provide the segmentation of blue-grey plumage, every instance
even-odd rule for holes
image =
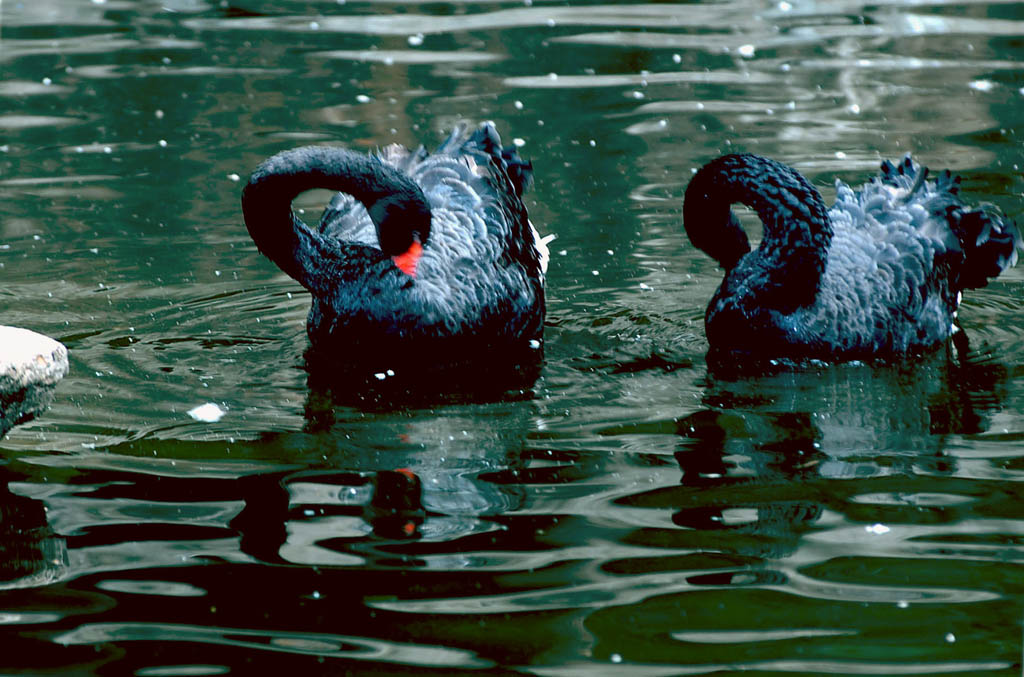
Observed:
[[[493,351],[538,344],[543,329],[546,246],[529,221],[520,195],[532,177],[532,167],[511,149],[503,149],[494,126],[487,122],[470,132],[457,128],[435,153],[391,145],[370,156],[334,147],[307,147],[286,151],[266,160],[253,174],[241,198],[246,224],[259,249],[311,292],[312,302],[307,327],[313,348],[337,352],[339,359],[366,360],[374,353],[397,363],[417,355],[429,361],[495,359]],[[292,214],[290,203],[300,193],[317,187],[339,191],[325,210],[318,228],[312,229]]]
[[[923,352],[942,344],[951,336],[962,290],[983,286],[1016,261],[1024,244],[1017,226],[992,206],[970,207],[959,200],[959,179],[944,171],[935,181],[907,155],[899,165],[884,162],[880,174],[856,191],[838,180],[836,203],[827,210],[818,191],[796,171],[780,163],[751,153],[719,157],[697,172],[687,189],[684,204],[684,225],[692,243],[709,254],[726,269],[725,278],[709,304],[704,321],[712,351],[745,353],[763,358],[843,360],[889,357]],[[751,252],[746,235],[728,207],[738,201],[756,210],[765,229],[761,245]]]

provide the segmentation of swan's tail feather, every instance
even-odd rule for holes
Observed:
[[[501,138],[492,122],[484,122],[466,137],[462,127],[457,128],[441,146],[438,152],[447,152],[455,154],[473,151],[484,153],[503,169],[514,187],[516,195],[520,198],[533,184],[533,168],[531,162],[523,159],[518,153],[516,146],[502,146]]]
[[[519,156],[515,146],[510,146],[502,149],[502,157],[506,165],[506,171],[516,190],[517,195],[521,196],[533,186],[533,169],[532,162],[525,160]]]
[[[1007,268],[1015,265],[1024,244],[1020,231],[1014,221],[1004,216],[994,205],[983,205],[974,209],[965,205],[960,201],[961,178],[947,170],[939,173],[933,182],[926,182],[928,169],[913,162],[908,154],[897,165],[888,161],[882,162],[880,178],[883,184],[895,188],[902,193],[899,197],[900,202],[908,202],[920,194],[928,199],[936,218],[930,221],[936,229],[948,233],[945,223],[956,238],[964,256],[964,262],[959,275],[958,285],[960,289],[983,287]],[[945,245],[957,248],[951,237],[940,232],[923,232],[934,241],[950,240]]]
[[[961,179],[959,175],[954,175],[948,170],[944,170],[936,180],[936,188],[941,191],[944,191],[953,196],[958,196],[960,191]]]
[[[921,190],[926,188],[929,175],[929,169],[914,162],[908,152],[897,166],[887,160],[881,164],[881,180],[883,184],[898,189],[899,193],[896,198],[899,202],[906,203],[918,196]],[[936,181],[936,187],[942,189],[941,185]],[[955,192],[950,191],[954,196]]]
[[[455,125],[444,142],[439,145],[434,154],[440,154],[457,155],[461,154],[467,141],[466,134],[466,123],[460,123]]]
[[[390,144],[378,150],[377,154],[383,161],[393,166],[400,171],[406,174],[411,174],[414,167],[425,159],[430,155],[422,145],[415,149],[409,149],[399,144]]]
[[[881,179],[883,183],[898,187],[906,187],[906,176],[912,183],[918,172],[918,166],[912,161],[911,157],[908,153],[897,165],[888,160],[883,161],[881,165]]]
[[[1024,240],[1019,229],[1014,221],[1002,215],[994,206],[988,205],[972,210],[954,210],[951,222],[964,250],[965,260],[959,279],[961,289],[985,287],[990,279],[997,277],[1003,270],[1016,264],[1020,251],[1024,249]]]

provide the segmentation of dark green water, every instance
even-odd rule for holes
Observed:
[[[737,148],[767,154],[800,168],[831,200],[833,176],[860,183],[885,159],[911,151],[928,165],[961,172],[967,194],[1020,218],[1024,201],[1024,3],[750,2],[691,4],[280,2],[4,0],[0,12],[0,321],[51,334],[71,348],[72,369],[49,412],[0,440],[0,672],[71,675],[384,674],[688,675],[693,674],[1021,674],[1024,605],[1024,266],[967,297],[960,315],[973,349],[965,360],[941,355],[895,367],[840,366],[754,378],[709,376],[704,359],[703,308],[720,280],[714,265],[687,244],[680,225],[681,197],[694,167]],[[507,140],[519,137],[538,174],[527,204],[540,231],[554,234],[544,370],[530,393],[514,399],[397,408],[352,409],[309,385],[304,368],[306,293],[256,252],[239,218],[240,181],[264,156],[294,145],[329,141],[367,150],[392,142],[434,145],[459,120],[493,119]],[[195,422],[186,412],[210,401],[227,413],[216,423]],[[397,468],[408,468],[423,482],[420,504],[403,487]],[[397,523],[373,503],[412,506]],[[314,219],[324,196],[308,194],[300,202]]]

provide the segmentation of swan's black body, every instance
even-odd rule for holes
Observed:
[[[892,357],[923,352],[950,338],[962,290],[982,286],[1017,260],[1017,250],[1024,247],[1018,227],[991,207],[971,208],[959,201],[959,178],[944,172],[934,181],[926,181],[927,171],[906,157],[898,166],[885,162],[880,175],[856,191],[837,180],[837,204],[827,210],[818,191],[796,171],[777,162],[750,153],[719,157],[699,170],[686,190],[683,221],[691,242],[717,260],[727,272],[708,306],[705,321],[708,340],[714,352],[743,353],[763,358],[842,360]],[[763,243],[753,252],[729,205],[740,202],[756,210],[764,227]]]
[[[543,282],[546,248],[533,230],[520,196],[531,178],[531,167],[510,150],[503,150],[494,127],[486,123],[468,135],[457,129],[435,153],[389,145],[374,157],[335,147],[308,147],[285,151],[265,161],[254,171],[241,197],[245,223],[259,250],[312,293],[312,304],[307,326],[313,350],[347,362],[386,366],[410,362],[483,361],[495,358],[494,351],[535,346],[541,335],[545,309]],[[325,211],[318,229],[310,228],[292,213],[291,202],[299,194],[315,187],[339,191]],[[411,266],[399,268],[402,257],[412,261]]]

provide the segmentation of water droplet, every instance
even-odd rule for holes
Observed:
[[[737,50],[737,51],[742,57],[749,58],[753,57],[755,54],[755,46],[751,44],[741,45]]]
[[[424,42],[425,36],[421,33],[416,33],[418,34],[410,35],[407,39],[407,41],[410,46],[421,46]]]

